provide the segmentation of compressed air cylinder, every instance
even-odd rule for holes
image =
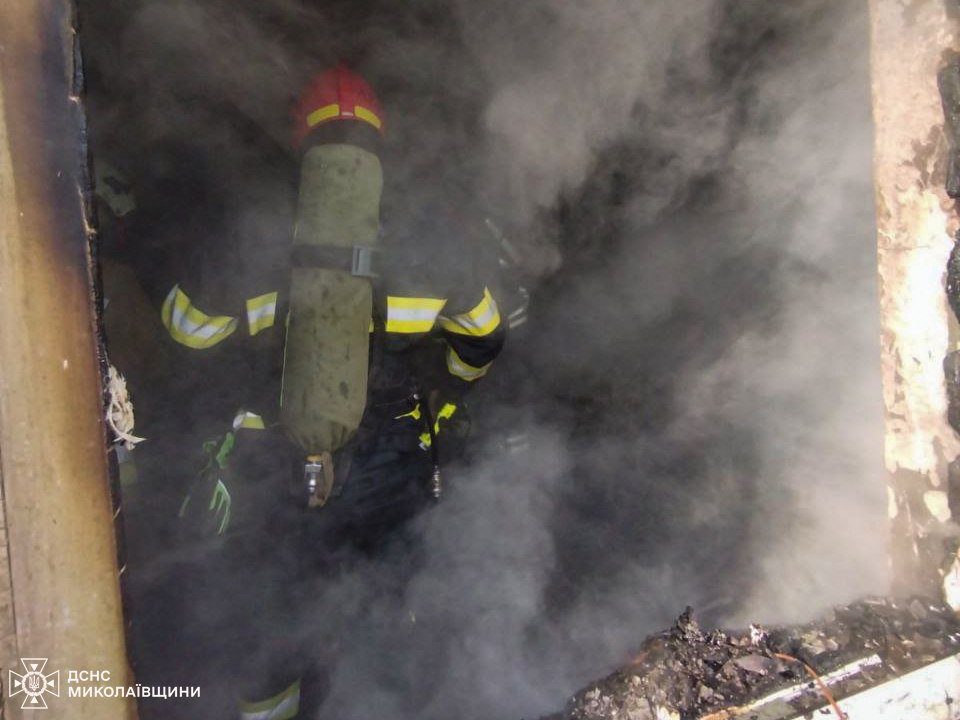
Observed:
[[[309,455],[335,451],[352,437],[359,425],[366,404],[370,322],[372,310],[372,285],[369,278],[355,276],[345,269],[295,266],[292,270],[281,401],[281,420],[289,437]],[[383,182],[381,165],[376,155],[355,146],[344,144],[322,144],[308,149],[302,162],[294,244],[334,247],[373,246],[378,242],[380,201]]]

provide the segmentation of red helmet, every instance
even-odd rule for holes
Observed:
[[[314,128],[326,123],[339,120],[349,120],[366,122],[383,134],[384,125],[381,107],[372,89],[364,79],[341,63],[311,78],[304,89],[294,110],[295,130],[295,143],[298,148]]]

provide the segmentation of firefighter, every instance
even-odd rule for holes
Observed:
[[[209,253],[222,273],[192,261],[189,276],[171,286],[163,302],[160,319],[179,350],[183,366],[201,378],[193,402],[204,396],[204,416],[217,418],[223,430],[208,447],[214,466],[225,462],[230,450],[249,432],[278,427],[301,450],[305,461],[323,456],[328,466],[346,445],[357,446],[356,437],[366,406],[370,345],[416,365],[417,393],[423,395],[405,417],[422,428],[418,443],[428,449],[438,429],[453,419],[469,389],[487,373],[502,344],[505,326],[490,288],[474,277],[477,263],[468,251],[486,243],[483,217],[471,217],[461,199],[434,194],[432,200],[385,218],[387,248],[376,248],[383,233],[379,211],[383,181],[380,159],[385,130],[382,110],[369,84],[342,64],[311,79],[295,110],[295,145],[301,159],[301,176],[293,242],[277,237],[263,239],[274,252],[261,254],[254,268],[231,260],[219,252]],[[328,467],[308,501],[320,505],[340,484],[334,467]],[[428,341],[442,337],[442,354]],[[431,239],[442,247],[424,249]],[[225,501],[219,523],[223,519],[230,507]]]
[[[191,423],[204,434],[202,467],[179,512],[184,522],[225,539],[224,547],[238,548],[218,592],[230,594],[230,612],[220,619],[225,625],[247,625],[263,603],[280,604],[308,566],[324,566],[343,544],[370,550],[441,491],[440,450],[450,452],[465,435],[464,397],[489,370],[503,344],[505,329],[490,281],[480,279],[477,248],[490,247],[483,221],[451,187],[425,194],[394,186],[383,159],[387,141],[384,113],[370,85],[342,63],[310,79],[294,110],[294,143],[301,170],[291,238],[264,237],[258,264],[238,264],[214,252],[220,273],[195,263],[167,292],[159,315],[187,373],[198,373],[191,407],[201,404],[204,420]],[[241,717],[293,718],[301,704],[300,668],[271,660],[275,674],[246,692]],[[264,655],[248,650],[266,633],[291,656],[297,629],[280,630],[275,623],[219,648],[220,653],[247,661],[242,675],[258,676]],[[395,201],[381,219],[384,194]],[[281,502],[292,486],[294,503]],[[242,267],[242,272],[224,273],[223,268]]]

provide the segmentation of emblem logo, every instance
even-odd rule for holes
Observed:
[[[43,671],[47,662],[47,658],[22,658],[21,663],[25,671],[22,675],[11,670],[9,672],[9,694],[11,698],[20,694],[25,695],[20,709],[48,709],[43,695],[47,693],[59,698],[59,670],[45,676]]]

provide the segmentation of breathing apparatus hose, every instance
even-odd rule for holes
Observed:
[[[438,439],[432,411],[430,407],[429,398],[418,392],[422,399],[422,417],[426,424],[428,434],[430,438],[430,453],[432,466],[432,470],[429,491],[432,498],[436,501],[440,499],[443,493],[443,488],[439,457]]]

